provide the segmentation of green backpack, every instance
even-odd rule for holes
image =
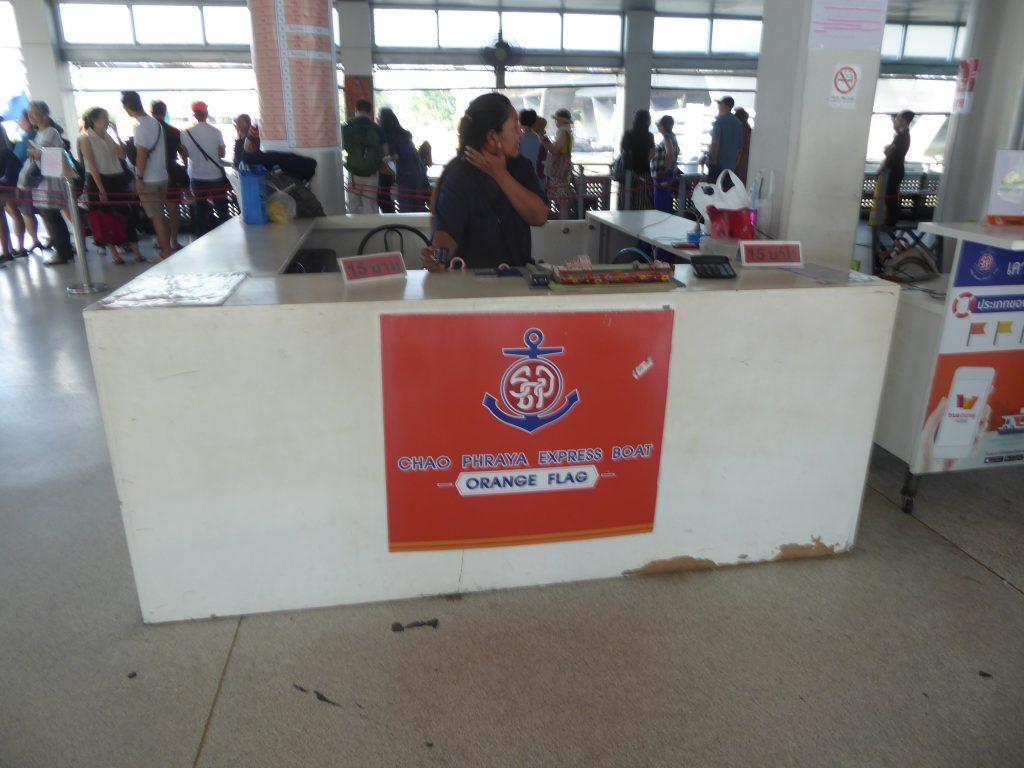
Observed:
[[[383,157],[382,144],[379,132],[375,125],[363,120],[357,122],[351,122],[345,125],[343,131],[343,141],[346,154],[345,167],[352,175],[363,177],[368,177],[378,172]]]

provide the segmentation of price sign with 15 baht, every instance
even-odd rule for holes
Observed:
[[[343,257],[337,259],[344,283],[361,283],[390,278],[405,277],[407,273],[402,252],[386,252],[382,253]]]
[[[669,309],[648,311],[400,315],[381,316],[386,476],[390,551],[404,551],[529,544],[651,532],[654,522],[674,313]]]

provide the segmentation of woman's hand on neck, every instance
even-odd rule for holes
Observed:
[[[467,146],[464,152],[465,160],[474,167],[496,180],[508,174],[507,162],[504,153],[495,151],[491,148],[486,146],[479,151]]]

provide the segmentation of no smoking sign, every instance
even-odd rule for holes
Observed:
[[[854,109],[856,102],[856,96],[860,80],[860,66],[839,64],[834,68],[828,102],[830,107],[842,109]]]

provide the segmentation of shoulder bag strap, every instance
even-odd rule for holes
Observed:
[[[224,181],[227,182],[227,177],[223,167],[220,163],[212,158],[202,147],[192,134],[190,129],[183,131],[189,137],[191,141],[199,150],[206,159],[217,167]]]

